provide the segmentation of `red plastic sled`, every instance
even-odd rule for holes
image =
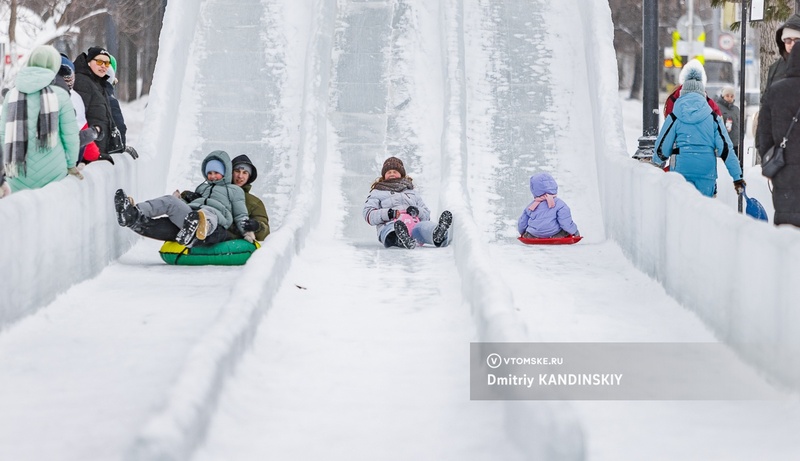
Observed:
[[[580,236],[568,236],[570,237],[554,238],[527,238],[519,237],[518,240],[523,243],[528,245],[543,244],[552,245],[573,244],[578,242],[584,237]]]

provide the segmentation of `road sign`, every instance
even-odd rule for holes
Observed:
[[[719,41],[718,41],[720,49],[727,51],[732,50],[736,42],[735,38],[732,34],[724,33],[719,35]]]

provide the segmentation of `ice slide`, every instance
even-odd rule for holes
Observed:
[[[481,107],[505,109],[503,100],[470,85],[464,52],[476,43],[518,39],[522,31],[502,20],[515,16],[496,9],[488,16],[457,2],[339,2],[320,2],[299,6],[292,2],[232,3],[208,1],[202,4],[179,115],[182,137],[176,138],[169,183],[196,183],[194,168],[207,150],[240,142],[262,153],[271,176],[259,181],[277,231],[261,254],[240,271],[181,274],[152,261],[156,246],[143,242],[93,280],[77,286],[39,314],[0,337],[0,346],[22,361],[57,364],[69,357],[69,367],[53,367],[49,376],[37,370],[7,385],[2,394],[18,393],[68,409],[73,432],[44,424],[55,416],[44,412],[38,420],[24,403],[15,405],[19,421],[32,421],[27,431],[10,432],[8,440],[24,438],[32,427],[62,431],[31,449],[34,455],[60,454],[84,432],[98,431],[103,439],[76,447],[75,458],[171,459],[223,459],[236,450],[239,459],[288,456],[389,458],[454,459],[523,459],[553,448],[531,427],[563,427],[560,451],[545,459],[579,459],[582,441],[569,420],[575,409],[522,405],[489,405],[467,401],[465,343],[481,339],[637,340],[655,331],[674,341],[679,328],[690,326],[684,337],[697,338],[708,333],[632,267],[602,236],[597,189],[585,167],[545,153],[522,159],[558,172],[576,216],[586,216],[584,234],[595,237],[565,253],[519,251],[501,223],[514,218],[527,196],[512,178],[516,171],[500,129],[472,139],[464,134],[480,129]],[[407,254],[380,249],[357,213],[384,155],[402,155],[432,210],[454,209],[461,242],[445,250],[422,250]],[[579,275],[580,285],[567,285],[554,277],[549,283],[572,293],[569,318],[554,310],[529,311],[513,274],[538,271],[534,265],[569,254],[559,270]],[[605,287],[584,288],[590,280],[606,277],[584,264],[593,257],[618,274],[619,292],[644,283],[641,295],[659,299],[658,314],[674,325],[672,332],[661,329],[658,318],[627,318],[636,313],[632,301],[610,318],[593,310]],[[266,94],[246,93],[247,99],[259,98],[272,112],[250,114],[275,130],[271,136],[250,138],[253,128],[231,120],[242,109],[230,87],[262,82]],[[587,125],[553,123],[522,130],[558,151]],[[580,99],[585,73],[578,72],[571,88],[552,82],[550,99],[542,96],[541,110],[558,112],[551,95],[574,89],[573,98]],[[510,261],[504,282],[469,263],[492,258]],[[40,383],[59,379],[66,391],[54,396]],[[132,279],[138,285],[128,298],[116,288]],[[516,433],[508,428],[525,420],[532,413],[535,422]],[[259,57],[270,63],[271,75],[260,75]],[[505,176],[494,174],[486,156],[493,156]],[[483,190],[511,198],[502,206]],[[585,422],[605,423],[579,408]],[[357,435],[358,451],[342,441]],[[538,304],[557,308],[554,300],[538,299]],[[115,424],[106,424],[103,414],[115,414]],[[101,300],[85,307],[89,294]],[[607,329],[588,325],[607,320]],[[77,342],[69,327],[84,334]],[[261,57],[253,43],[264,43]],[[77,326],[91,317],[92,327]],[[86,355],[83,365],[73,357]]]

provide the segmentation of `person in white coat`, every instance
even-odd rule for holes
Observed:
[[[363,209],[362,214],[367,223],[376,227],[379,241],[387,248],[394,246],[413,250],[418,244],[428,244],[437,247],[447,246],[452,240],[449,230],[453,220],[452,212],[446,210],[442,212],[437,223],[430,222],[430,211],[421,198],[415,191],[412,178],[407,177],[403,162],[399,158],[389,157],[383,164],[380,177],[373,183]]]

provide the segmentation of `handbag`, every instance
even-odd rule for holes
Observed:
[[[788,138],[795,124],[800,116],[800,108],[793,117],[786,134],[778,146],[773,146],[762,156],[762,175],[771,179],[785,166],[784,152]]]
[[[112,154],[124,152],[125,146],[123,142],[122,143],[121,133],[117,127],[112,121],[112,127],[108,142],[107,153]]]

